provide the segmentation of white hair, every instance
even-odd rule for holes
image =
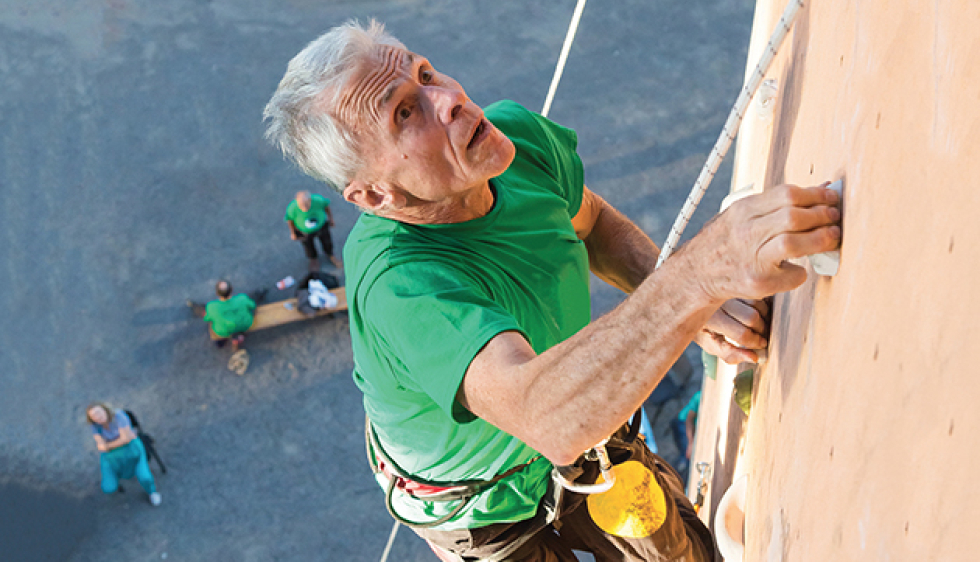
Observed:
[[[340,193],[347,186],[354,174],[364,163],[358,152],[354,137],[348,126],[333,116],[333,109],[361,59],[376,45],[385,45],[404,48],[403,44],[385,31],[383,24],[372,19],[366,28],[354,19],[332,29],[312,42],[291,60],[275,93],[264,109],[263,116],[268,123],[265,137],[277,146],[307,174],[326,183]]]

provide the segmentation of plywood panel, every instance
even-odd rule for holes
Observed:
[[[756,181],[766,187],[785,182],[808,185],[839,178],[845,181],[844,241],[839,275],[831,280],[813,278],[801,288],[777,297],[770,360],[759,376],[739,471],[749,473],[746,560],[976,560],[970,540],[980,524],[977,435],[980,431],[980,382],[976,359],[980,298],[974,288],[980,269],[980,164],[980,4],[963,0],[940,2],[850,2],[838,0],[811,3],[804,9],[770,76],[779,80],[779,91],[769,133],[739,144],[736,167],[749,171],[736,181]],[[754,35],[768,35],[779,14],[777,9],[763,30],[758,18]]]

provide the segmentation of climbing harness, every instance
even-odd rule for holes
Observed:
[[[598,462],[602,481],[595,484],[577,484],[566,479],[562,473],[563,467],[553,467],[553,478],[566,489],[572,492],[582,494],[598,494],[608,491],[615,484],[616,478],[613,465],[605,448],[608,438],[584,453],[586,460]],[[637,410],[628,425],[628,433],[624,440],[627,443],[631,443],[637,438],[642,421],[642,410]]]
[[[375,475],[381,475],[387,483],[385,487],[385,506],[396,522],[415,528],[428,528],[440,525],[452,519],[477,495],[487,490],[501,480],[518,472],[542,457],[538,454],[526,462],[513,467],[489,480],[470,480],[454,482],[435,482],[408,475],[386,454],[380,445],[371,421],[366,418],[365,427],[365,437],[368,461]],[[396,490],[400,493],[422,500],[434,502],[459,502],[445,515],[432,521],[422,522],[409,520],[396,512],[393,503],[393,497]]]
[[[462,511],[472,498],[495,485],[499,481],[522,470],[542,457],[538,454],[526,462],[511,468],[489,480],[472,480],[456,482],[434,482],[407,475],[381,448],[371,421],[366,416],[365,427],[365,437],[368,461],[375,475],[381,475],[387,482],[385,489],[385,503],[390,515],[395,519],[381,562],[385,562],[400,524],[419,529],[431,528],[443,524]],[[460,502],[446,515],[430,522],[411,521],[396,512],[392,503],[395,490],[414,498],[427,501],[455,501]],[[556,482],[552,482],[542,504],[545,514],[538,527],[512,542],[506,547],[485,560],[487,562],[502,561],[523,545],[542,528],[552,523],[557,516],[564,488]]]

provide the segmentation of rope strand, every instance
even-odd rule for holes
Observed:
[[[554,75],[545,100],[541,115],[547,117],[551,106],[559,83],[562,76],[564,67],[573,41],[576,34],[580,19],[587,0],[578,0],[559,58]]]
[[[769,40],[764,53],[749,79],[744,85],[728,118],[688,198],[673,225],[660,253],[656,267],[660,267],[673,251],[733,141],[744,116],[746,108],[758,89],[776,54],[792,25],[800,9],[804,4],[804,0],[790,0]]]

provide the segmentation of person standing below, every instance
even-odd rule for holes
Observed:
[[[87,408],[86,415],[99,451],[102,478],[101,486],[104,493],[110,494],[122,489],[119,483],[121,479],[136,478],[148,495],[150,504],[157,507],[162,501],[161,494],[157,491],[155,483],[142,442],[136,436],[129,418],[123,410],[113,410],[101,403],[94,403]]]
[[[481,109],[455,81],[372,22],[367,28],[351,21],[314,41],[292,60],[266,111],[268,135],[309,174],[330,184],[363,211],[345,249],[355,381],[364,394],[371,456],[391,514],[426,539],[442,560],[576,561],[573,550],[591,551],[598,560],[707,562],[715,559],[712,538],[694,511],[675,472],[623,427],[692,340],[731,362],[757,360],[756,350],[765,348],[766,309],[757,299],[802,285],[807,271],[785,260],[838,247],[840,235],[837,195],[829,189],[777,186],[731,205],[654,272],[660,249],[635,225],[586,186],[575,132],[507,100]],[[618,523],[633,512],[605,509],[601,498],[563,491],[553,468],[583,484],[597,481],[598,467],[582,453],[612,435],[606,447],[616,467],[644,479],[635,488],[617,484],[610,492],[636,491],[648,507],[628,530]],[[630,295],[618,308],[591,322],[589,270]]]
[[[329,199],[318,194],[312,194],[308,191],[299,191],[287,207],[285,217],[292,239],[301,241],[307,257],[310,261],[309,267],[310,271],[318,271],[320,267],[317,251],[315,245],[315,240],[319,240],[324,253],[335,267],[342,269],[342,262],[334,256],[334,250],[331,235],[329,229],[335,225]]]

